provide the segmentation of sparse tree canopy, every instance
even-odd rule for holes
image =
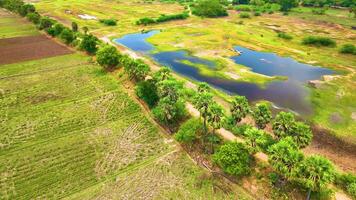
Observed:
[[[308,197],[310,197],[310,191],[320,191],[321,188],[326,187],[328,183],[331,183],[334,179],[334,168],[331,162],[323,157],[319,156],[312,156],[305,158],[303,161],[298,164],[293,173],[294,179],[304,187],[310,190],[309,191]]]
[[[213,131],[215,131],[217,129],[221,128],[221,124],[223,119],[224,114],[224,110],[223,109],[219,104],[215,103],[214,103],[210,106],[208,116],[208,120],[209,124],[213,127]]]
[[[156,119],[160,121],[162,123],[169,126],[173,126],[174,125],[181,120],[186,116],[186,111],[184,102],[181,100],[175,101],[177,102],[171,102],[173,101],[166,97],[161,99],[160,100],[158,104],[152,111],[152,112]]]
[[[230,109],[232,118],[237,122],[240,122],[250,111],[250,109],[247,98],[243,96],[235,96],[232,102]]]
[[[209,112],[210,105],[212,104],[213,100],[213,96],[211,93],[207,92],[201,92],[203,93],[199,93],[195,96],[194,101],[196,107],[200,112],[201,117],[203,118],[205,133],[207,133],[207,119]]]
[[[160,98],[167,98],[171,100],[172,102],[176,102],[178,100],[179,96],[179,91],[182,87],[182,83],[181,83],[174,79],[169,79],[161,81],[157,84],[158,90],[158,94]]]
[[[210,92],[211,92],[211,88],[210,87],[207,83],[203,82],[200,82],[198,85],[197,91],[199,92],[197,93]]]
[[[153,77],[154,81],[158,83],[158,82],[170,79],[172,78],[171,71],[168,67],[161,67],[158,71],[153,74]]]
[[[290,135],[299,147],[299,148],[303,148],[307,146],[311,143],[313,135],[311,130],[309,126],[301,122],[295,122],[292,128]]]
[[[292,176],[292,172],[295,166],[299,164],[303,159],[303,154],[299,151],[297,146],[291,137],[288,137],[281,140],[277,143],[273,145],[268,149],[269,153],[269,162],[274,170],[275,170],[289,180]]]
[[[272,115],[270,109],[268,105],[264,103],[262,103],[257,105],[255,111],[254,109],[253,115],[255,122],[258,127],[258,128],[263,129],[265,128],[267,124],[271,121],[272,117]]]
[[[241,143],[231,142],[233,143],[228,143],[221,146],[219,150],[213,155],[213,161],[219,165],[223,170],[225,172],[228,174],[236,176],[247,175],[250,171],[250,164],[252,160],[252,158],[249,153],[248,149]]]
[[[263,131],[253,127],[252,128],[248,128],[245,132],[245,134],[247,137],[247,141],[250,146],[254,148],[258,147],[257,146],[257,141],[261,138],[262,138],[265,133]]]
[[[293,114],[288,112],[281,112],[279,113],[278,113],[273,123],[273,129],[275,136],[279,139],[288,136],[295,122],[295,119]]]

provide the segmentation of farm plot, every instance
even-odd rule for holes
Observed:
[[[29,36],[39,35],[40,33],[36,30],[34,25],[24,19],[14,15],[3,9],[0,9],[0,39],[16,37]]]
[[[0,197],[6,199],[45,199],[76,198],[80,199],[128,197],[130,191],[135,192],[134,198],[144,198],[148,199],[159,198],[181,197],[189,199],[202,199],[207,194],[211,197],[222,198],[230,196],[237,192],[249,197],[238,185],[232,185],[232,191],[211,190],[216,183],[214,178],[200,180],[200,176],[206,173],[192,162],[173,142],[163,137],[155,126],[142,113],[140,106],[129,97],[114,77],[102,71],[100,67],[88,62],[88,57],[78,54],[72,54],[45,59],[0,66]],[[170,157],[177,154],[181,156]]]
[[[68,48],[53,41],[48,38],[44,35],[37,36],[31,36],[2,39],[0,41],[0,64],[5,64],[14,63],[22,61],[33,60],[37,59],[50,57],[73,53]]]

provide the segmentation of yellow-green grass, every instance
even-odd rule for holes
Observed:
[[[16,37],[25,36],[30,36],[37,35],[40,33],[35,29],[33,24],[17,16],[13,15],[2,9],[0,9],[0,39]]]
[[[344,141],[355,144],[356,142],[356,100],[355,85],[356,79],[356,75],[354,74],[347,79],[341,78],[333,80],[323,86],[317,90],[313,90],[313,94],[311,99],[313,104],[315,108],[315,116],[312,120],[317,124],[319,124],[328,129],[333,131],[337,137],[341,137]]]
[[[348,11],[350,10],[346,9],[338,9],[330,8],[325,11],[325,14],[321,15],[317,15],[311,12],[314,8],[308,7],[297,7],[299,8],[294,8],[290,13],[289,11],[289,15],[294,16],[308,20],[317,21],[322,21],[328,23],[333,23],[338,24],[349,27],[354,26],[355,26],[355,21],[354,14]]]
[[[297,61],[330,68],[335,70],[342,75],[337,83],[329,82],[336,87],[343,87],[348,91],[355,91],[355,84],[345,84],[354,82],[351,78],[356,65],[356,56],[340,54],[338,50],[342,44],[354,43],[356,32],[349,27],[356,19],[348,15],[346,10],[329,9],[324,16],[312,15],[310,8],[301,8],[297,14],[297,9],[293,10],[288,16],[284,16],[280,13],[267,14],[249,19],[240,19],[237,11],[230,11],[229,17],[211,19],[192,16],[185,20],[176,21],[146,26],[136,26],[133,22],[142,17],[154,17],[161,13],[176,13],[184,7],[177,4],[164,4],[156,2],[152,4],[133,1],[117,2],[110,2],[97,0],[92,4],[83,5],[82,1],[63,7],[63,1],[44,1],[37,4],[42,12],[52,13],[53,10],[60,10],[53,14],[60,19],[69,21],[75,19],[82,25],[94,22],[93,31],[99,36],[108,36],[112,38],[120,37],[125,34],[139,31],[143,29],[162,29],[163,31],[147,40],[156,46],[157,51],[168,51],[184,49],[193,55],[203,58],[225,60],[221,63],[231,63],[229,57],[236,54],[232,49],[236,44],[242,46],[259,51],[274,52],[281,56],[291,57]],[[334,132],[338,132],[337,136],[349,135],[350,125],[356,121],[338,126],[328,125],[320,120],[327,113],[330,108],[321,106],[329,103],[329,99],[315,96],[317,89],[312,89],[311,99],[318,99],[319,103],[315,104],[316,111],[311,120],[328,128]],[[119,19],[119,25],[115,27],[105,27],[96,22],[81,20],[72,15],[65,14],[64,10],[69,7],[73,9],[79,7],[82,12],[99,16],[103,12]],[[242,80],[265,84],[268,79],[255,73],[245,73],[244,68],[237,65],[228,65],[222,68],[223,72],[237,73]],[[334,48],[306,46],[302,44],[302,39],[309,35],[315,35],[328,37],[334,39],[338,46]],[[347,101],[341,101],[337,106],[343,109],[355,110],[356,108]],[[294,37],[291,41],[277,37],[277,31],[283,31]],[[127,10],[141,14],[137,16],[128,14],[122,10],[121,6]],[[236,69],[244,69],[241,73],[235,72]],[[354,94],[349,94],[349,98],[355,99]],[[327,112],[320,112],[321,108]],[[354,139],[356,134],[351,134]],[[160,10],[160,6],[166,8]],[[151,11],[156,8],[156,12]],[[303,19],[304,12],[306,17]],[[331,89],[329,86],[326,90]]]
[[[190,199],[214,198],[221,199],[240,193],[247,198],[249,197],[239,186],[232,184],[233,190],[227,193],[220,191],[215,192],[211,189],[215,183],[216,179],[202,180],[199,177],[206,173],[189,159],[172,140],[165,138],[159,130],[144,114],[140,106],[132,100],[115,77],[105,72],[98,66],[87,62],[89,57],[82,55],[75,54],[40,60],[0,66],[0,175],[0,196],[6,199],[32,199],[39,198],[44,199],[75,198],[80,199],[99,198],[106,195],[123,198],[129,194],[136,198],[157,198],[184,197]],[[137,192],[131,193],[121,188],[123,186]],[[180,155],[169,159],[171,154]],[[139,192],[144,188],[147,193]]]

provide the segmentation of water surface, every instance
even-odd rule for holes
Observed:
[[[200,74],[198,69],[189,65],[182,63],[182,60],[187,60],[193,63],[202,64],[210,68],[216,67],[214,63],[210,61],[190,55],[185,50],[154,53],[150,53],[155,47],[145,40],[155,34],[159,33],[159,31],[152,31],[148,33],[137,33],[125,35],[124,37],[114,40],[118,44],[123,45],[131,49],[148,55],[161,65],[169,67],[177,73],[195,80],[208,83],[212,86],[225,92],[232,95],[237,94],[246,96],[250,101],[265,100],[271,101],[274,105],[291,110],[303,115],[308,115],[312,113],[311,103],[308,99],[309,95],[309,90],[306,86],[307,81],[312,80],[319,79],[324,75],[333,73],[332,70],[297,62],[291,58],[282,57],[275,54],[255,51],[240,46],[234,47],[243,53],[239,56],[230,57],[237,63],[244,65],[250,68],[254,72],[270,76],[287,76],[289,80],[273,81],[262,88],[256,84],[224,79],[216,77],[211,77]]]

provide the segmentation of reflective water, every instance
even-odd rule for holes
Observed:
[[[254,72],[270,76],[287,76],[289,80],[281,81],[275,81],[271,82],[262,88],[255,84],[224,79],[216,77],[211,77],[200,74],[198,69],[181,62],[183,60],[187,60],[193,63],[202,64],[210,68],[214,68],[214,63],[194,56],[190,55],[184,50],[178,51],[162,52],[153,54],[149,51],[154,50],[154,46],[146,41],[147,38],[155,34],[159,33],[159,31],[153,31],[146,33],[137,33],[125,35],[124,37],[114,40],[118,44],[123,45],[133,50],[146,54],[162,65],[170,67],[175,72],[195,80],[209,83],[213,87],[220,89],[230,94],[237,94],[246,96],[250,101],[263,100],[267,100],[272,102],[279,107],[290,109],[303,115],[308,115],[313,111],[308,100],[309,90],[306,86],[306,81],[311,80],[319,79],[324,75],[333,73],[332,70],[300,63],[290,58],[281,57],[272,53],[259,52],[237,46],[235,49],[243,53],[239,56],[235,56],[230,58],[236,62],[251,68]]]

